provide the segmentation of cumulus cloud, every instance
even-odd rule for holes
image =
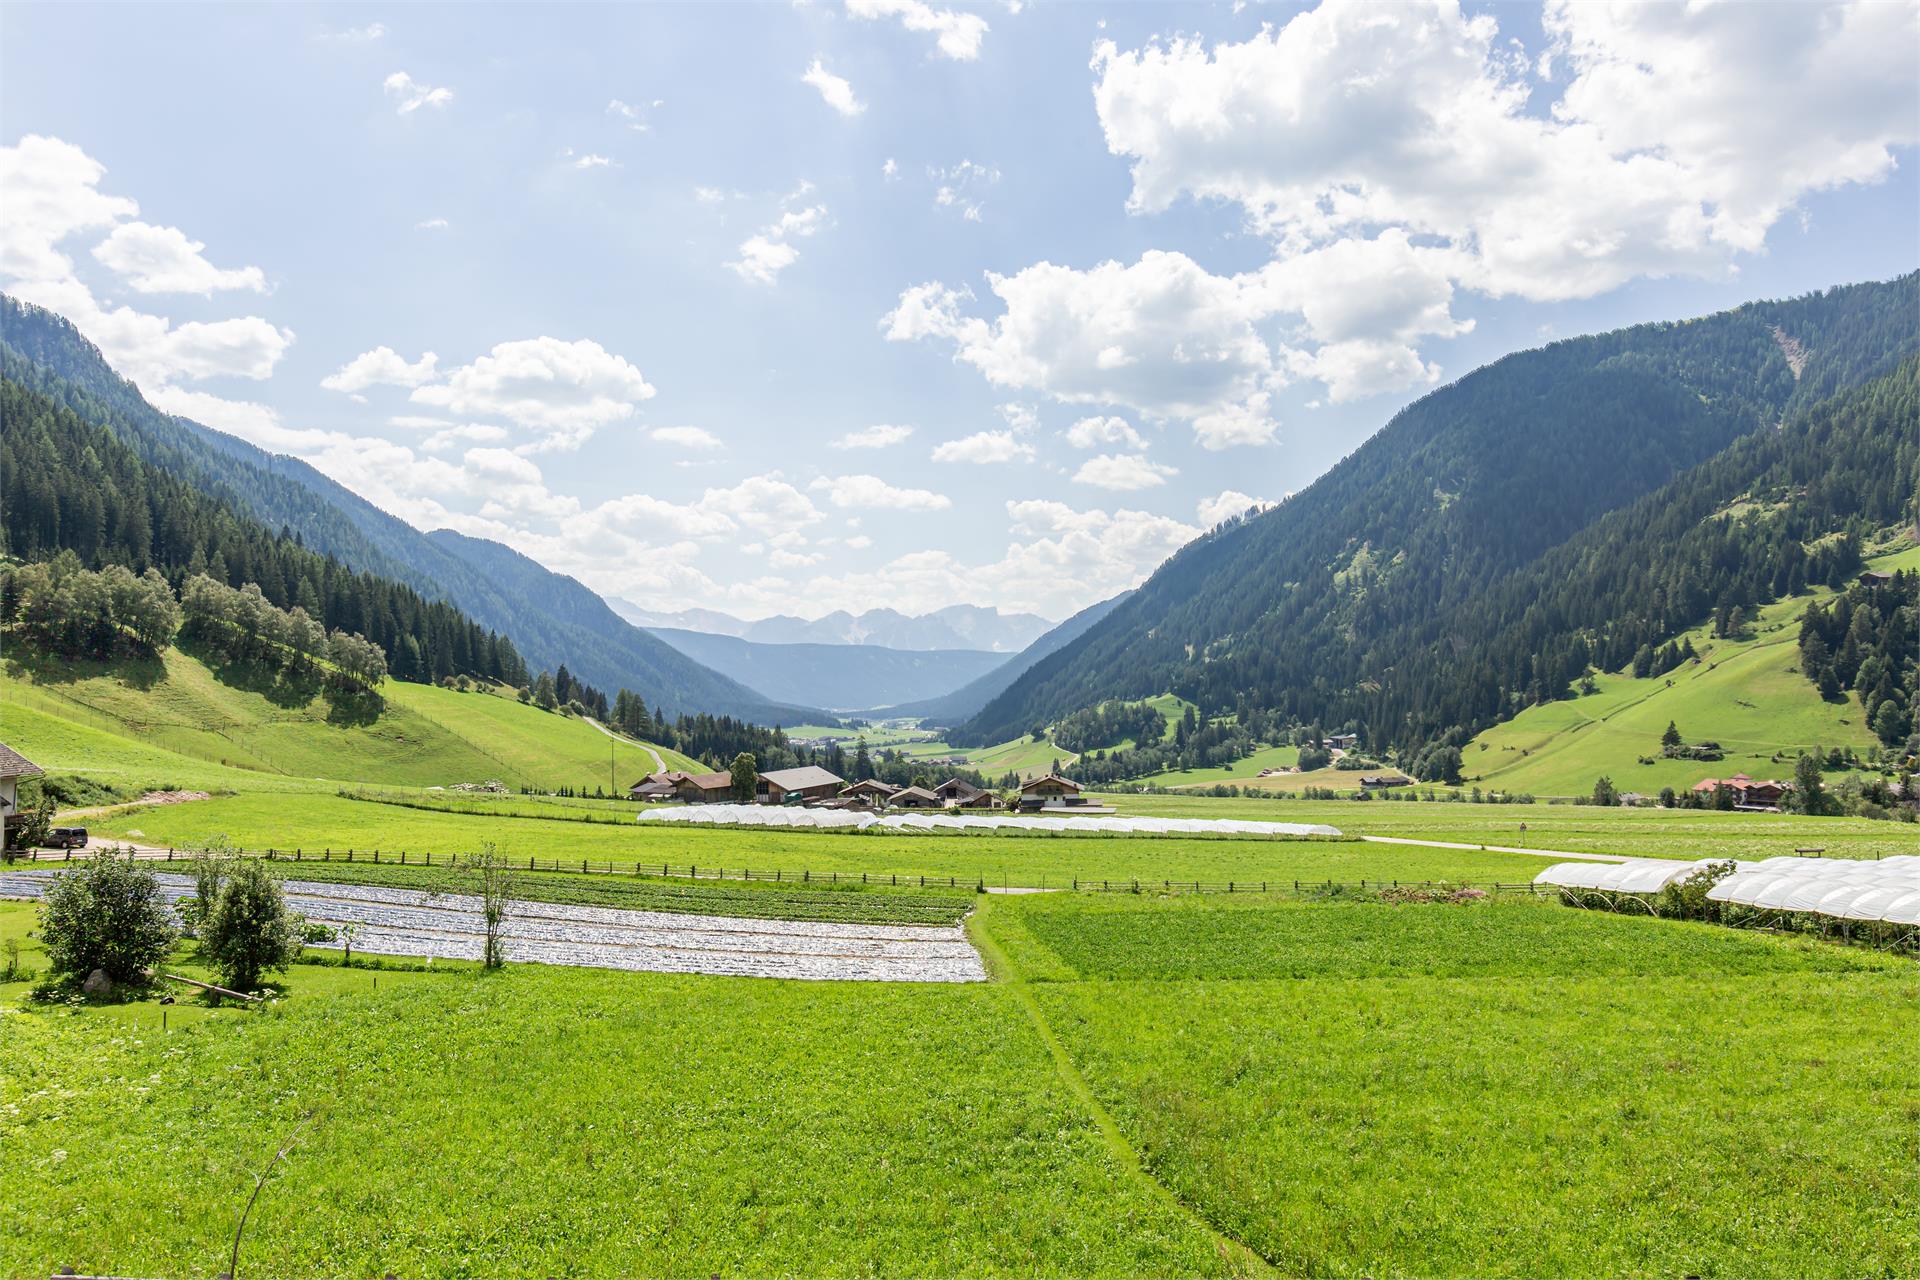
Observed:
[[[665,426],[651,429],[648,434],[650,439],[658,443],[696,450],[714,450],[722,447],[722,441],[710,432],[697,426]]]
[[[246,289],[255,292],[267,292],[265,274],[257,267],[222,269],[214,267],[203,255],[205,244],[188,238],[181,230],[134,221],[120,224],[92,250],[94,258],[127,280],[130,286],[141,293],[190,293],[208,296],[216,290]]]
[[[1104,41],[1094,51],[1095,105],[1111,152],[1132,159],[1132,208],[1156,213],[1182,195],[1235,203],[1285,250],[1299,250],[1387,227],[1434,239],[1458,255],[1447,264],[1453,280],[1492,294],[1544,299],[1587,297],[1639,276],[1724,270],[1734,253],[1759,251],[1769,228],[1806,192],[1885,177],[1895,148],[1920,138],[1911,99],[1913,49],[1920,34],[1914,6],[1843,1],[1774,8],[1763,23],[1738,6],[1618,6],[1550,0],[1545,9],[1547,111],[1533,108],[1535,62],[1502,38],[1492,15],[1466,16],[1452,0],[1398,7],[1333,0],[1236,44],[1183,38],[1126,52]]]
[[[836,477],[819,477],[809,487],[824,492],[835,507],[861,509],[867,508],[918,511],[944,510],[952,506],[951,499],[944,495],[923,489],[894,486],[875,476],[862,474]]]
[[[949,59],[970,61],[978,58],[983,37],[989,29],[987,21],[975,14],[934,7],[920,0],[846,0],[846,12],[852,17],[869,20],[896,19],[908,31],[934,34],[938,53]]]
[[[738,258],[724,265],[750,283],[774,285],[783,270],[798,260],[800,250],[791,242],[814,235],[826,221],[827,207],[820,204],[792,207],[813,189],[810,183],[802,182],[793,194],[787,197],[787,207],[776,221],[741,243]]]
[[[1152,462],[1143,455],[1119,455],[1107,454],[1084,461],[1073,477],[1074,482],[1117,491],[1134,491],[1164,484],[1168,476],[1178,474],[1177,469]]]
[[[326,389],[353,394],[375,385],[390,385],[412,388],[431,382],[436,375],[437,355],[427,351],[411,364],[391,348],[383,345],[356,357],[322,380],[320,385]]]
[[[449,221],[443,217],[433,217],[416,222],[415,230],[443,230],[449,228]]]
[[[936,282],[908,288],[881,324],[888,340],[942,339],[953,344],[957,358],[977,368],[995,385],[1043,392],[1065,403],[1119,405],[1156,418],[1189,421],[1202,445],[1213,448],[1268,439],[1277,427],[1265,413],[1267,391],[1285,381],[1285,369],[1254,325],[1272,312],[1256,278],[1212,276],[1184,254],[1151,250],[1131,265],[1110,261],[1084,271],[1042,262],[1009,276],[988,273],[988,286],[1005,310],[991,321],[963,313],[973,295]]]
[[[421,448],[430,452],[438,452],[462,445],[499,443],[510,439],[510,434],[505,428],[492,424],[463,424],[447,426],[428,435],[422,442]]]
[[[600,426],[630,416],[638,402],[651,398],[656,392],[634,365],[589,339],[570,341],[544,336],[496,344],[488,354],[446,373],[445,380],[416,387],[409,398],[416,403],[459,414],[503,418],[539,433],[535,448],[576,448]]]
[[[1147,446],[1143,437],[1126,421],[1118,417],[1093,416],[1080,419],[1070,426],[1066,434],[1067,442],[1076,448],[1089,449],[1104,445],[1119,445],[1143,451]]]
[[[1199,524],[1204,528],[1210,528],[1230,518],[1269,509],[1275,504],[1263,499],[1258,499],[1236,490],[1227,489],[1209,498],[1203,498],[1196,504],[1196,516]]]
[[[832,447],[840,449],[873,448],[889,447],[903,442],[913,434],[914,428],[910,426],[890,425],[881,424],[848,432],[829,442]]]
[[[826,70],[821,59],[815,58],[806,73],[801,77],[802,81],[816,89],[827,104],[844,117],[854,117],[865,111],[865,104],[858,101],[850,84],[847,80]]]
[[[932,460],[941,463],[961,463],[990,464],[1032,459],[1036,454],[1032,446],[1017,439],[1011,430],[987,430],[962,438],[942,443],[932,451]]]
[[[453,92],[450,88],[429,86],[416,81],[406,71],[395,71],[383,81],[383,89],[395,103],[397,114],[408,115],[422,107],[444,108],[453,98]]]

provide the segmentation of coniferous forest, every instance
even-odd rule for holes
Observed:
[[[1567,341],[1507,358],[1417,402],[1314,485],[1266,514],[1233,523],[1185,547],[1107,618],[1032,669],[952,737],[967,744],[998,741],[1108,700],[1172,692],[1198,704],[1203,716],[1273,712],[1287,721],[1358,729],[1368,747],[1416,757],[1432,744],[1454,744],[1532,704],[1569,695],[1584,672],[1677,663],[1676,631],[1818,584],[1841,587],[1858,568],[1863,539],[1912,517],[1920,457],[1914,363],[1920,275],[1833,290],[1790,302],[1758,304],[1686,324],[1653,325]],[[1811,354],[1797,374],[1784,357],[1786,334]]]

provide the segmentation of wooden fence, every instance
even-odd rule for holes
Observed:
[[[831,886],[907,887],[985,892],[991,887],[987,878],[931,875],[912,873],[762,869],[528,856],[523,870],[534,872]],[[1377,892],[1392,890],[1431,890],[1478,889],[1491,892],[1536,892],[1532,883],[1380,879],[1366,878],[1356,881],[1283,879],[1210,881],[1193,879],[1102,878],[1049,875],[1019,887],[1117,893],[1173,892],[1203,894]],[[463,862],[460,855],[357,848],[315,850],[270,848],[235,853],[277,862],[456,868]],[[76,851],[42,850],[19,853],[19,862],[70,862]],[[140,854],[141,860],[192,863],[197,854],[172,848]],[[81,851],[83,861],[93,851]],[[521,870],[517,857],[512,866]]]

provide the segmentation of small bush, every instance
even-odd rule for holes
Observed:
[[[83,979],[98,968],[117,984],[140,981],[142,971],[160,962],[172,947],[176,936],[155,876],[128,856],[110,850],[55,879],[48,890],[40,930],[54,976]]]

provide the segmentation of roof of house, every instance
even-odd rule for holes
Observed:
[[[1044,784],[1051,783],[1060,785],[1066,789],[1077,792],[1081,789],[1079,784],[1070,780],[1051,773],[1034,779],[1022,785],[1021,789],[1022,793],[1039,788]]]
[[[895,803],[909,799],[921,800],[934,803],[939,803],[939,797],[926,788],[916,787],[906,787],[895,792],[890,798]]]
[[[732,776],[730,772],[714,772],[699,774],[686,774],[679,780],[701,790],[714,790],[728,788],[732,783]]]
[[[0,743],[0,778],[25,777],[42,775],[44,770],[3,743]]]
[[[804,766],[759,774],[760,779],[783,790],[800,790],[823,786],[842,785],[844,780],[825,769],[815,766]]]
[[[953,777],[941,783],[935,790],[939,792],[945,792],[950,789],[965,797],[976,796],[983,793],[983,789],[961,778]]]
[[[897,786],[875,778],[869,778],[851,785],[847,790],[854,791],[876,791],[885,795],[891,795],[901,789]]]

